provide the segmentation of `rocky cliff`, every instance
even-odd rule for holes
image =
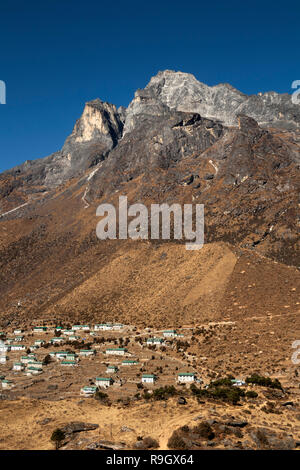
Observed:
[[[298,129],[300,124],[300,113],[299,106],[292,103],[290,95],[286,94],[281,95],[274,92],[261,93],[249,96],[240,92],[228,84],[221,84],[211,87],[200,82],[191,74],[166,70],[157,74],[143,90],[138,90],[128,108],[124,132],[129,132],[135,127],[136,123],[148,116],[154,116],[162,113],[166,107],[179,111],[198,113],[205,117],[220,120],[223,124],[231,126],[237,125],[236,114],[245,114],[255,119],[260,125],[276,127],[286,129]]]

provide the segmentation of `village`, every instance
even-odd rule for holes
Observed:
[[[118,323],[102,323],[93,325],[55,326],[51,325],[33,326],[27,329],[19,328],[0,333],[0,376],[2,395],[9,392],[14,398],[25,396],[32,398],[62,399],[79,396],[83,397],[93,397],[100,389],[109,392],[109,398],[115,401],[125,396],[131,397],[138,396],[142,389],[151,391],[155,387],[171,386],[188,386],[193,383],[203,383],[203,378],[196,366],[195,359],[190,359],[180,346],[187,345],[192,333],[192,329],[186,329],[182,332],[175,329],[157,330],[148,327],[140,333],[135,327]]]

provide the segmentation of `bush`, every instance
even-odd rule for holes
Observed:
[[[61,429],[57,428],[52,434],[51,436],[51,440],[55,445],[56,450],[58,450],[60,446],[62,441],[65,439],[65,435],[63,431]]]
[[[255,391],[249,390],[251,391],[247,391],[245,394],[246,397],[249,398],[254,398],[258,397],[258,395]]]
[[[143,440],[143,444],[144,444],[146,449],[150,449],[151,448],[155,449],[159,447],[159,445],[158,441],[150,437],[145,437]]]
[[[211,383],[207,389],[199,389],[193,384],[190,388],[191,392],[199,399],[204,398],[219,399],[233,404],[237,404],[239,402],[240,398],[245,396],[245,392],[237,387],[233,387],[230,379],[221,379],[220,381],[216,381]],[[227,380],[230,380],[230,385],[225,386],[223,385],[217,385],[220,383],[227,383]]]
[[[272,380],[272,379],[268,377],[264,377],[257,374],[252,374],[251,376],[246,378],[246,383],[251,384],[256,384],[256,385],[268,387],[282,390],[282,386],[278,379],[276,379]]]
[[[153,392],[153,396],[155,400],[163,400],[167,399],[172,396],[174,396],[178,393],[177,392],[176,388],[172,385],[170,386],[161,387],[159,388],[154,390]]]
[[[169,449],[181,449],[186,450],[190,447],[187,444],[177,431],[174,431],[170,438],[169,439],[167,445]]]
[[[193,429],[193,432],[197,433],[201,437],[206,439],[211,440],[215,437],[215,435],[210,425],[205,421],[203,421]]]

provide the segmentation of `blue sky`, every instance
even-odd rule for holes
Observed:
[[[295,1],[285,2],[253,1],[225,1],[204,2],[192,0],[185,2],[181,0],[144,2],[115,0],[111,2],[66,0],[23,1],[19,0],[0,0],[0,79],[7,83],[7,105],[0,105],[0,172],[28,159],[43,157],[61,148],[66,137],[71,132],[76,119],[80,117],[85,102],[96,97],[120,105],[128,106],[137,88],[143,88],[152,76],[160,70],[169,69],[193,73],[199,80],[211,85],[226,81],[246,93],[272,90],[291,93],[291,81],[300,79],[299,60],[299,35],[300,3]]]

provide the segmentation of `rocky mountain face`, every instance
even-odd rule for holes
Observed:
[[[81,116],[61,150],[43,159],[29,161],[0,175],[0,307],[5,313],[15,310],[15,299],[23,299],[27,306],[25,312],[50,311],[52,306],[67,295],[80,311],[83,293],[77,295],[79,285],[107,265],[107,274],[121,271],[115,265],[119,256],[124,260],[124,254],[119,255],[119,241],[101,242],[96,238],[96,208],[102,202],[114,202],[117,206],[119,195],[127,195],[130,203],[202,203],[205,208],[205,244],[227,243],[239,257],[248,252],[290,266],[300,267],[299,224],[300,112],[288,95],[279,95],[273,92],[248,97],[228,85],[210,87],[197,81],[192,75],[179,72],[163,71],[152,78],[144,90],[138,90],[127,109],[97,100],[87,103]],[[109,304],[107,296],[102,291],[99,306],[95,299],[92,308],[96,311],[108,304],[112,310],[120,308],[117,301]],[[112,299],[118,299],[122,295],[113,290]],[[212,253],[207,259],[219,258]],[[110,263],[114,264],[114,270],[110,271]],[[27,304],[27,295],[33,300]],[[206,308],[210,311],[214,302]]]
[[[30,192],[39,193],[57,187],[68,180],[81,175],[90,168],[96,165],[106,157],[111,149],[116,146],[122,135],[123,127],[123,118],[114,105],[113,105],[97,99],[86,104],[82,115],[75,125],[72,134],[67,138],[63,147],[61,150],[45,158],[27,162],[3,173],[0,177],[0,181],[7,181],[2,186],[0,193],[3,196],[17,189],[22,193],[25,188],[30,188]]]
[[[179,111],[197,113],[208,118],[219,120],[225,125],[234,127],[237,123],[236,118],[237,114],[245,114],[255,119],[260,125],[276,127],[286,129],[298,129],[300,122],[300,107],[292,103],[290,95],[286,94],[281,95],[274,92],[261,93],[249,96],[242,93],[228,84],[221,84],[211,87],[196,80],[193,75],[185,73],[166,70],[157,74],[143,90],[137,90],[134,100],[130,104],[127,112],[124,133],[131,131],[140,120],[150,116],[154,116],[162,113],[165,107]]]

